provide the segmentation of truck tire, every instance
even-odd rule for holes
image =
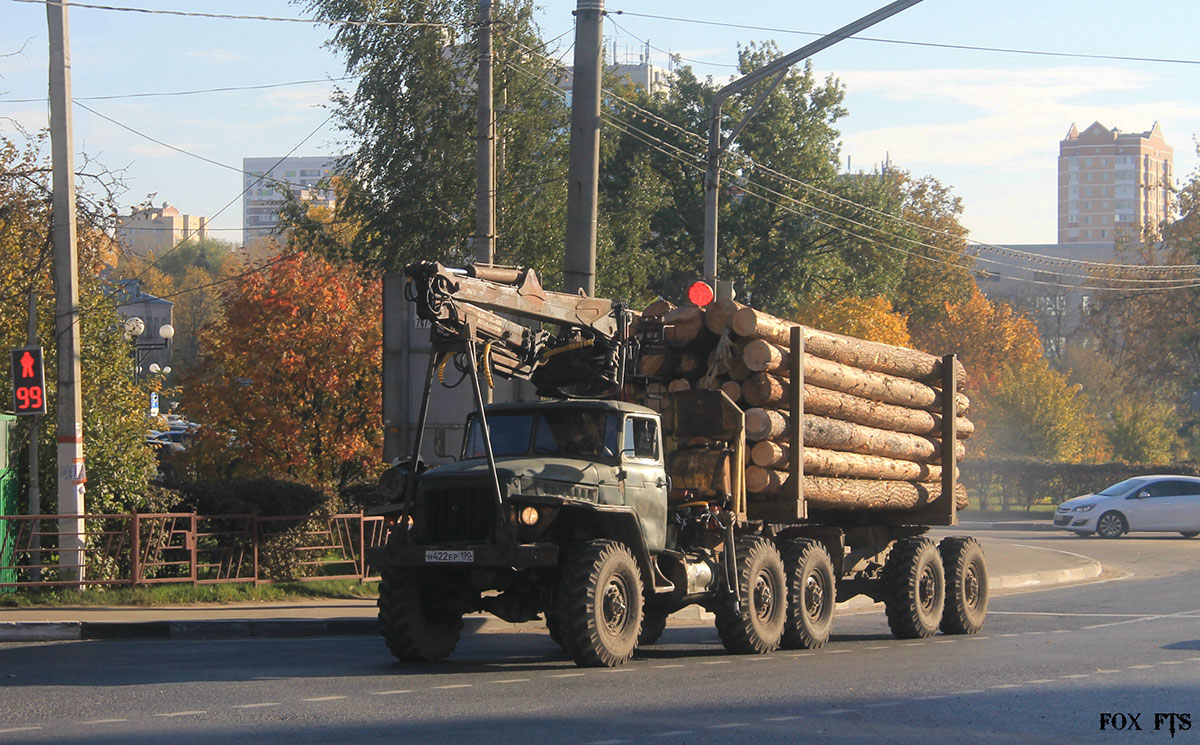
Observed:
[[[989,593],[987,572],[982,549],[978,541],[972,537],[948,537],[941,541],[938,548],[945,569],[945,605],[940,627],[944,634],[974,634],[982,629],[987,611]]]
[[[836,603],[836,582],[832,561],[824,545],[813,539],[797,539],[784,543],[782,556],[787,584],[787,612],[782,641],[784,649],[816,649],[822,647],[830,637]]]
[[[444,603],[444,593],[439,591],[420,570],[385,569],[381,571],[378,603],[380,628],[387,647],[396,658],[402,661],[437,661],[449,656],[457,645],[463,624],[463,613],[452,609]]]
[[[592,540],[567,557],[555,601],[555,611],[564,648],[579,666],[619,666],[630,659],[636,647],[641,628],[643,612],[643,589],[640,572],[633,554],[623,543],[610,540]]]
[[[638,638],[637,646],[642,646],[651,645],[657,642],[665,630],[668,615],[666,612],[655,610],[645,610],[641,631]]]
[[[715,621],[719,636],[727,650],[740,654],[766,654],[778,648],[782,639],[787,613],[787,585],[782,558],[773,543],[763,538],[754,537],[737,541],[736,545],[737,579],[742,602],[736,608],[732,596],[726,593],[715,609]]]
[[[902,639],[931,637],[938,631],[945,603],[945,575],[940,555],[934,543],[928,538],[914,537],[895,541],[883,569],[885,606],[888,623],[895,637]]]

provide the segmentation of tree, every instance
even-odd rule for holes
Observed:
[[[367,0],[306,0],[305,5],[321,17],[333,19],[375,19],[433,25],[403,26],[340,26],[327,45],[345,58],[347,74],[359,79],[353,91],[339,89],[334,98],[335,111],[354,152],[341,162],[339,172],[349,181],[338,214],[362,224],[344,255],[373,269],[397,271],[414,260],[433,259],[460,262],[473,253],[475,174],[475,94],[477,3],[470,0],[397,0],[382,7]],[[555,286],[561,267],[568,117],[551,64],[535,52],[543,47],[533,24],[533,4],[527,0],[498,4],[495,21],[497,128],[502,157],[498,170],[498,262],[534,266],[544,274],[548,286]]]
[[[153,454],[144,443],[148,429],[146,396],[133,382],[132,350],[123,337],[115,306],[99,276],[105,258],[113,253],[110,217],[116,214],[108,195],[79,192],[78,233],[82,396],[87,482],[86,505],[92,513],[118,512],[150,506],[146,500],[148,484],[155,471]],[[44,140],[39,134],[23,146],[0,137],[0,326],[0,344],[9,348],[26,346],[27,292],[38,292],[38,335],[45,354],[48,412],[43,418],[40,469],[41,492],[47,500],[41,510],[56,511],[50,498],[57,490],[55,413],[57,369],[53,280],[50,262],[50,170],[39,152]],[[0,400],[11,400],[10,381],[5,376],[0,383]],[[17,441],[28,438],[24,421]],[[28,483],[28,472],[20,473],[22,486]]]
[[[377,280],[366,280],[350,268],[340,268],[315,255],[298,253],[279,259],[262,270],[241,275],[222,287],[223,316],[200,331],[198,361],[182,378],[181,410],[205,425],[187,468],[195,479],[269,477],[300,481],[319,487],[339,490],[354,481],[375,475],[381,439],[377,418],[380,407],[379,367],[381,363],[380,286]]]

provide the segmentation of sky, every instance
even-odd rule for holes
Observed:
[[[885,160],[917,176],[932,175],[951,187],[965,205],[963,220],[975,241],[997,244],[1053,243],[1056,235],[1056,161],[1059,142],[1074,122],[1081,130],[1093,121],[1128,132],[1146,131],[1157,120],[1175,151],[1175,173],[1185,176],[1197,168],[1195,137],[1200,133],[1200,52],[1194,41],[1200,10],[1195,0],[1164,0],[1142,11],[1138,6],[1081,0],[982,2],[925,0],[861,34],[879,39],[1076,54],[1171,59],[1185,62],[1115,60],[985,51],[848,39],[814,56],[814,70],[844,82],[849,115],[839,122],[844,167],[870,170]],[[340,59],[323,46],[330,29],[312,24],[153,15],[73,7],[70,12],[73,93],[78,101],[108,119],[76,105],[74,123],[75,151],[120,172],[128,189],[119,200],[123,211],[153,195],[155,203],[169,202],[185,213],[210,217],[215,236],[238,242],[241,234],[240,167],[244,157],[343,153],[347,142],[329,118],[328,95],[345,70]],[[884,0],[715,2],[708,1],[607,0],[606,38],[622,60],[637,61],[648,39],[653,63],[666,66],[668,51],[682,56],[698,75],[722,79],[732,73],[739,45],[772,40],[786,53],[815,38],[793,32],[827,33],[884,5]],[[17,127],[32,132],[46,125],[47,37],[44,4],[0,0],[0,134],[12,136]],[[305,7],[281,0],[107,0],[104,4],[228,14],[305,17]],[[560,36],[563,54],[572,40],[574,0],[543,0],[539,20],[545,40]],[[299,85],[176,96],[102,99],[96,97],[286,83],[316,81]],[[761,26],[771,30],[726,27],[689,21]]]

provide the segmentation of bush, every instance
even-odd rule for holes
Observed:
[[[1091,464],[1078,464],[1029,459],[982,459],[960,463],[961,481],[978,508],[985,508],[989,502],[1003,509],[1022,508],[1028,511],[1034,504],[1044,501],[1055,504],[1080,494],[1093,493],[1107,486],[1130,477],[1151,474],[1163,474],[1200,476],[1200,463],[1179,463],[1171,465],[1133,465],[1121,463]]]
[[[260,478],[220,482],[204,482],[180,485],[181,506],[204,515],[252,514],[265,517],[303,515],[337,512],[338,503],[316,488],[301,483],[277,479]]]

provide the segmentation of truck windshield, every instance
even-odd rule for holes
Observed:
[[[612,457],[617,454],[620,419],[618,413],[599,410],[581,410],[561,409],[548,411],[495,413],[488,416],[488,423],[491,431],[493,452],[498,457],[531,453],[537,455],[566,455],[592,457]],[[467,459],[487,457],[478,417],[472,416],[469,421],[463,457]]]

